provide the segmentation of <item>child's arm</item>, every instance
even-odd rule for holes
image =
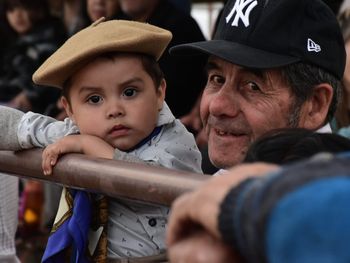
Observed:
[[[55,142],[63,137],[71,134],[75,134],[79,133],[78,127],[73,123],[71,119],[67,118],[63,121],[58,121],[51,117],[36,113],[28,112],[24,114],[19,123],[17,131],[18,140],[20,144],[22,149],[27,149],[35,147],[44,147]]]
[[[15,109],[3,106],[0,106],[0,125],[1,129],[0,136],[0,150],[14,150],[12,151],[20,150],[21,148],[17,135],[17,130],[21,119],[24,114],[24,113]]]
[[[9,107],[4,106],[0,106],[0,125],[1,129],[0,136],[0,150],[11,150],[15,151],[23,149],[27,149],[35,147],[44,147],[69,134],[79,133],[79,131],[72,121],[68,118],[63,122],[47,116],[31,112],[25,113]]]
[[[97,157],[111,159],[113,158],[114,148],[106,142],[100,138],[95,136],[89,135],[69,135],[48,146],[47,146],[43,152],[42,157],[42,168],[45,175],[50,175],[52,172],[52,167],[55,166],[60,155],[67,153],[81,153]]]

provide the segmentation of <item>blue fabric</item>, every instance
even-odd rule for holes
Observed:
[[[55,232],[50,235],[42,260],[43,263],[57,263],[64,262],[64,250],[70,246],[72,249],[72,262],[77,263],[82,263],[89,262],[86,253],[88,242],[88,234],[91,220],[92,206],[91,201],[88,195],[85,191],[75,190],[69,190],[74,199],[72,212],[72,216],[66,219],[66,220]],[[145,144],[160,133],[163,126],[157,126],[151,133],[151,134],[138,143],[134,148],[129,150],[130,151],[140,147]]]
[[[74,257],[70,262],[81,263],[89,262],[89,261],[86,255],[86,251],[88,239],[88,234],[91,218],[91,201],[87,193],[83,191],[71,190],[70,192],[74,200],[73,204],[72,215],[66,219],[62,225],[58,228],[56,232],[52,233],[49,238],[47,244],[42,261],[45,263],[60,263],[65,262],[64,254],[64,250],[69,247],[73,248],[72,254]]]
[[[350,126],[345,127],[341,128],[337,131],[337,134],[341,135],[349,139],[350,139]]]
[[[349,247],[350,241],[350,177],[339,176],[330,178],[322,179],[309,183],[302,187],[288,194],[282,198],[271,212],[266,231],[266,249],[267,261],[271,263],[330,263],[338,262],[336,263],[350,262],[350,251]]]
[[[136,145],[130,149],[126,151],[129,152],[130,152],[138,148],[139,148],[150,141],[151,139],[155,137],[161,132],[163,125],[155,127],[153,131],[148,136],[142,140]]]

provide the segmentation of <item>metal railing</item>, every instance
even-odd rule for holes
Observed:
[[[204,175],[151,166],[143,164],[129,163],[122,161],[103,159],[80,154],[67,154],[61,157],[59,161],[56,165],[51,176],[44,176],[41,167],[41,149],[35,149],[17,152],[5,151],[0,151],[0,171],[12,175],[32,179],[43,180],[78,189],[83,189],[104,194],[113,197],[124,197],[159,204],[170,205],[174,199],[180,195],[197,187],[210,177],[209,175]]]

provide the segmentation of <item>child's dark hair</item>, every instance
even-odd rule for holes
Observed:
[[[252,144],[249,148],[244,162],[248,163],[260,161],[278,164],[286,164],[301,160],[312,156],[315,154],[322,152],[336,153],[350,150],[350,140],[340,135],[328,133],[318,133],[314,131],[300,128],[295,128],[291,129],[287,128],[285,129],[281,129],[273,130],[265,134]]]
[[[155,87],[157,90],[161,83],[164,78],[164,75],[162,71],[159,66],[158,62],[151,56],[145,54],[139,53],[129,53],[113,52],[109,52],[111,53],[107,53],[97,56],[100,58],[115,59],[118,55],[125,54],[129,54],[136,57],[140,59],[143,68],[151,78],[153,81]],[[71,77],[67,79],[63,85],[62,90],[62,95],[66,98],[69,103],[70,101],[69,97],[69,93],[71,86]]]

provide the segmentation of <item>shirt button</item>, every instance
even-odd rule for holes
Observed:
[[[150,220],[149,218],[148,224],[152,227],[156,226],[157,222],[155,218],[151,218]]]

